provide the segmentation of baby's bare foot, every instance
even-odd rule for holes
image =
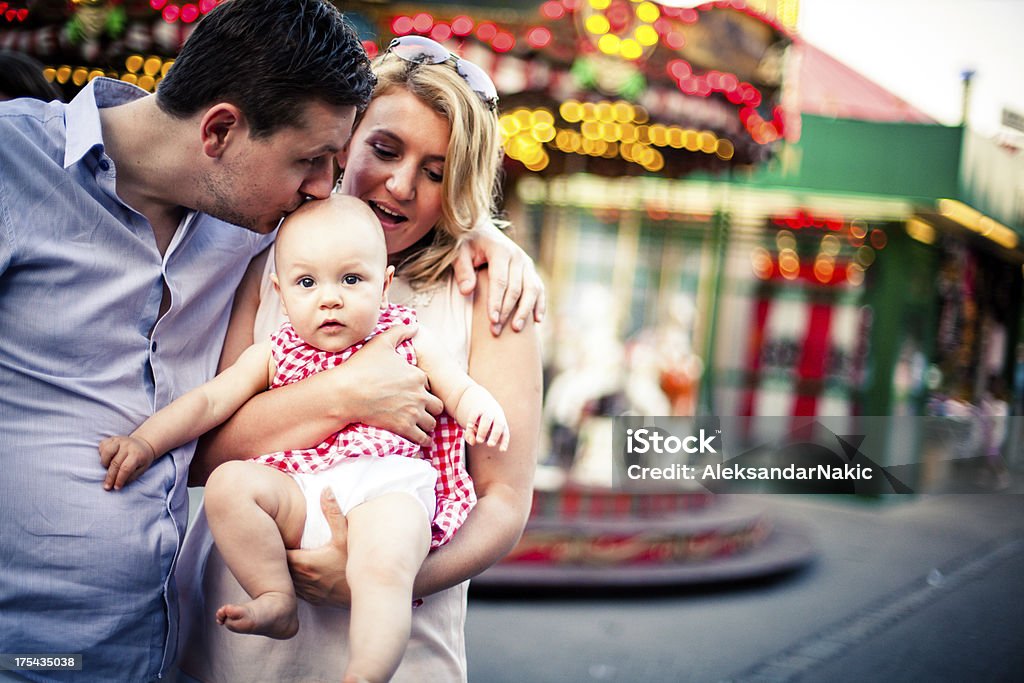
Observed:
[[[241,605],[228,604],[219,608],[216,613],[216,621],[233,632],[267,636],[276,639],[289,639],[297,633],[299,625],[297,617],[297,602],[295,596],[279,592],[267,592],[248,602]]]

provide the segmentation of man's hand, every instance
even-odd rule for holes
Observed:
[[[471,237],[459,248],[456,260],[453,265],[454,274],[461,293],[467,295],[473,292],[476,286],[475,268],[487,263],[490,280],[490,287],[487,293],[488,307],[492,334],[498,336],[511,317],[513,330],[518,332],[524,328],[527,317],[532,314],[536,322],[542,322],[546,309],[545,288],[532,260],[521,248],[489,222],[476,229]]]
[[[129,436],[114,436],[103,440],[98,447],[101,463],[107,470],[107,474],[103,484],[105,490],[119,490],[142,474],[156,458],[156,454],[150,444],[142,439]]]
[[[390,431],[423,446],[431,444],[430,435],[436,424],[435,416],[443,410],[442,402],[426,390],[427,378],[423,371],[408,362],[394,350],[400,342],[413,336],[417,328],[413,326],[396,326],[376,336],[344,364],[346,375],[346,387],[354,410],[352,414],[359,422]]]
[[[321,507],[332,533],[330,541],[325,545],[312,549],[287,550],[288,563],[297,595],[311,604],[317,605],[348,606],[351,602],[351,596],[345,573],[347,558],[347,523],[329,486],[321,494]]]

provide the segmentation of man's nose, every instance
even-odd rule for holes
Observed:
[[[300,189],[303,194],[319,199],[324,199],[329,196],[333,187],[333,174],[330,162],[330,157],[326,157],[326,161],[321,160],[316,163],[313,169],[304,182]]]

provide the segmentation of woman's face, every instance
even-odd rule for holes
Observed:
[[[450,129],[448,120],[403,87],[373,99],[344,151],[339,156],[339,162],[344,171],[341,190],[368,203],[383,225],[389,255],[399,253],[415,244],[436,225],[441,215],[442,187]]]

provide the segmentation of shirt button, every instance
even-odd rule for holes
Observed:
[[[153,341],[152,343],[151,341],[151,350],[154,354],[157,350],[157,342]]]
[[[99,168],[104,172],[108,172],[110,169],[110,161],[104,158],[99,161]]]

